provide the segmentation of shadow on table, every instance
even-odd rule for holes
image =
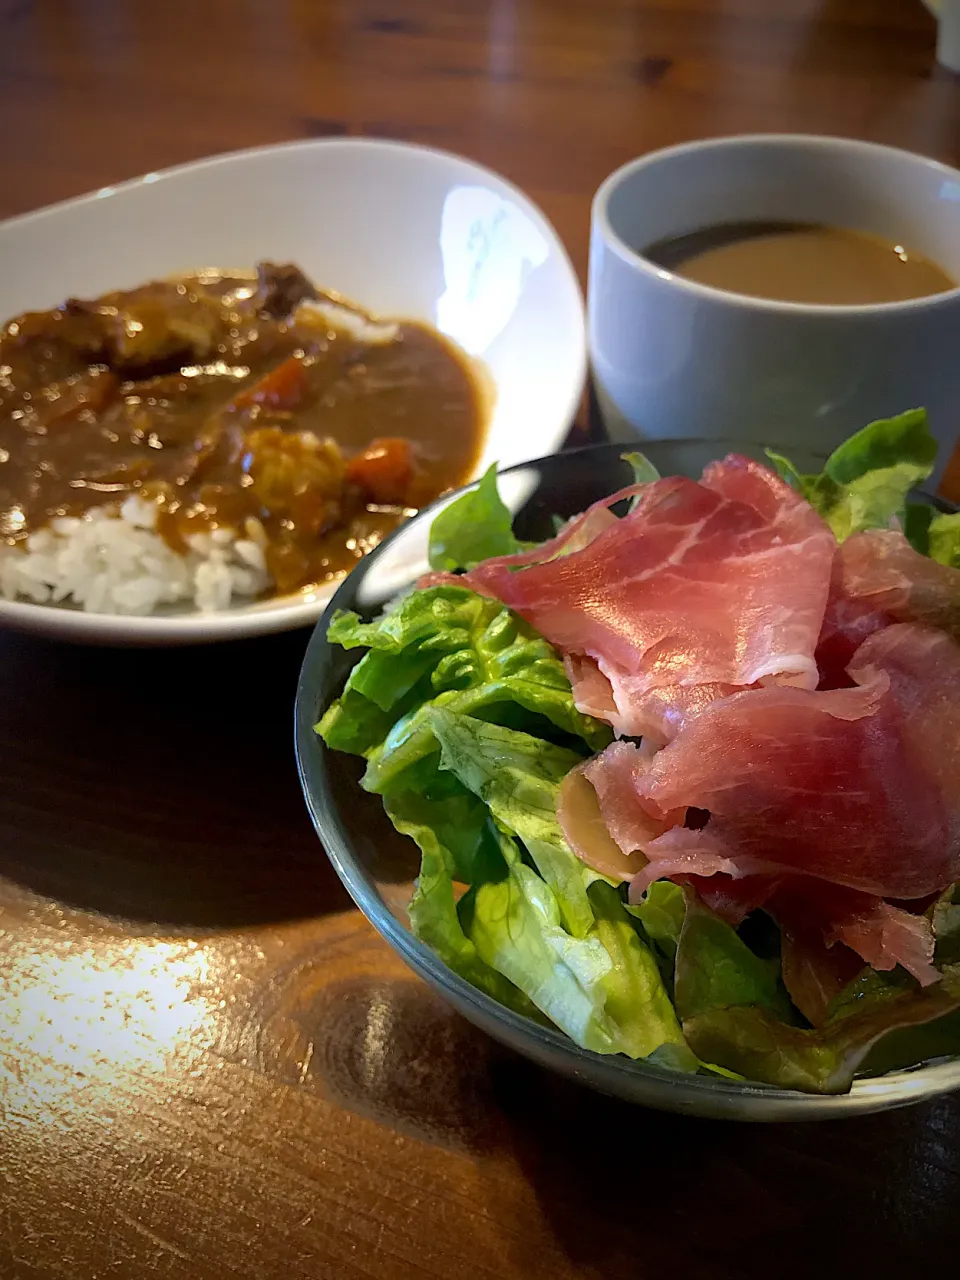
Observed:
[[[769,1276],[904,1275],[922,1258],[925,1268],[951,1263],[960,1237],[954,1211],[960,1180],[960,1110],[955,1099],[941,1099],[904,1111],[816,1124],[749,1125],[701,1120],[645,1110],[599,1096],[516,1059],[500,1069],[496,1099],[508,1120],[511,1146],[561,1247],[583,1273],[611,1280],[664,1275],[769,1280]]]
[[[223,927],[310,916],[343,909],[349,902],[309,823],[298,784],[293,751],[293,700],[306,632],[246,642],[172,650],[109,650],[61,645],[0,633],[0,736],[4,781],[0,802],[0,874],[22,886],[80,908],[173,927]]]
[[[330,985],[290,1010],[284,1040],[295,1025],[301,1041],[289,1058],[290,1082],[313,1088],[337,1104],[423,1142],[468,1154],[480,1162],[483,1216],[501,1224],[498,1237],[512,1253],[516,1275],[548,1275],[541,1226],[532,1226],[530,1196],[515,1200],[515,1184],[492,1172],[505,1162],[517,1164],[557,1247],[571,1262],[566,1274],[615,1280],[665,1276],[739,1280],[846,1275],[905,1275],[922,1254],[925,1269],[952,1262],[960,1233],[954,1216],[960,1179],[960,1099],[940,1099],[909,1110],[817,1124],[751,1125],[715,1122],[651,1111],[610,1099],[540,1069],[488,1039],[414,979],[371,978]],[[295,1072],[306,1042],[313,1050],[308,1073]]]

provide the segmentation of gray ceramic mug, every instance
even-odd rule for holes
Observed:
[[[737,438],[826,452],[868,421],[924,405],[941,446],[938,476],[955,447],[960,429],[960,289],[902,302],[856,306],[794,304],[728,293],[682,279],[645,258],[643,250],[656,242],[718,224],[754,220],[827,224],[872,233],[927,256],[960,281],[960,171],[911,153],[854,140],[800,135],[758,135],[701,141],[653,153],[620,168],[601,185],[593,202],[588,310],[590,350],[599,405],[610,433],[617,439],[696,437]]]

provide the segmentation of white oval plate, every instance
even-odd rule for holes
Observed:
[[[586,375],[586,353],[583,299],[575,273],[555,230],[529,198],[498,175],[461,157],[422,147],[365,139],[331,139],[279,145],[232,153],[140,177],[0,224],[0,318],[53,306],[69,296],[85,297],[202,267],[251,268],[258,259],[295,262],[322,287],[335,290],[379,316],[420,319],[438,327],[486,367],[495,396],[477,475],[495,461],[503,468],[550,453],[562,443],[575,417]],[[332,588],[234,606],[217,614],[182,611],[139,617],[87,613],[68,607],[0,601],[0,624],[68,640],[121,645],[191,644],[246,637],[308,625],[318,618]]]

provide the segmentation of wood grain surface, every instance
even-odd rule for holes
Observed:
[[[955,1268],[960,1194],[960,1097],[864,1120],[762,1129],[694,1121],[633,1109],[564,1083],[498,1049],[427,992],[351,908],[307,822],[293,768],[290,711],[304,634],[201,650],[152,653],[78,649],[0,633],[0,1280],[255,1280],[323,1278],[651,1277],[888,1276]],[[406,0],[0,0],[0,216],[216,151],[295,137],[364,134],[421,140],[458,150],[500,170],[539,200],[584,271],[590,194],[609,170],[645,149],[698,136],[748,130],[812,130],[878,139],[960,162],[960,84],[933,66],[934,22],[915,0]]]

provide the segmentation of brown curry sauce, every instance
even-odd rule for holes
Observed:
[[[297,268],[262,263],[255,279],[209,271],[15,318],[0,332],[0,540],[17,543],[58,515],[81,515],[92,507],[121,502],[132,493],[160,500],[158,530],[173,549],[184,552],[188,535],[224,525],[260,538],[277,593],[304,587],[343,574],[408,513],[469,478],[482,439],[483,392],[466,358],[437,332],[416,322],[400,322],[390,341],[372,343],[353,336],[301,303],[338,300],[318,293]]]

